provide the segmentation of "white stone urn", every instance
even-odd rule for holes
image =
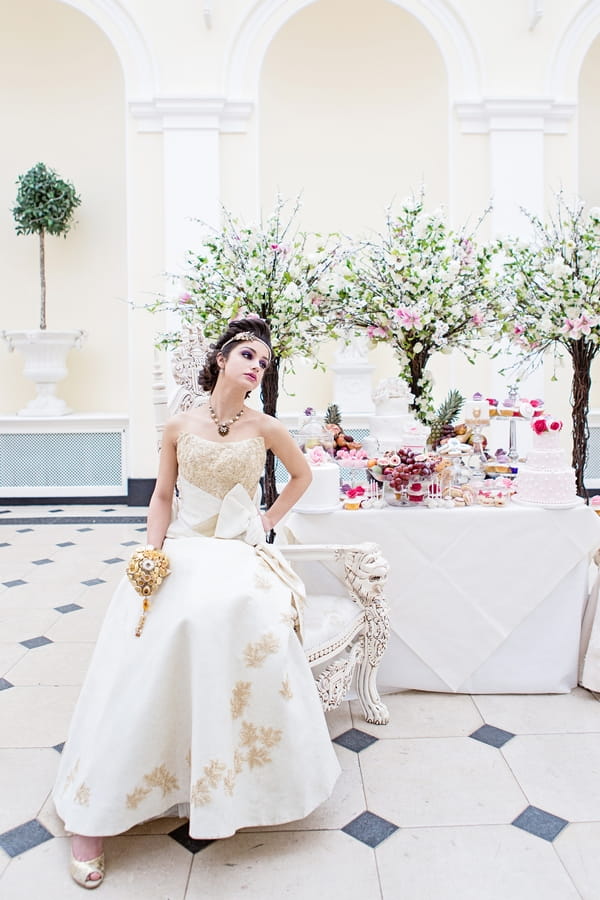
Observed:
[[[34,381],[36,388],[36,396],[22,409],[18,411],[17,415],[29,417],[50,417],[68,415],[71,411],[64,401],[55,394],[57,383],[67,376],[67,354],[72,349],[80,349],[87,335],[83,330],[70,331],[30,330],[32,331],[2,331],[0,335],[7,343],[10,351],[18,350],[25,358],[24,375]]]

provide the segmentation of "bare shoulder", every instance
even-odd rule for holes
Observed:
[[[179,413],[166,421],[163,431],[163,444],[169,442],[167,443],[175,444],[180,435],[189,427],[187,420],[187,415],[184,413]]]
[[[265,445],[269,448],[279,443],[283,440],[291,439],[291,436],[287,428],[277,419],[261,412],[259,422],[260,432],[264,439]]]

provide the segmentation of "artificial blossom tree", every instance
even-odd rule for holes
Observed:
[[[385,230],[372,239],[362,242],[345,259],[338,284],[338,297],[342,304],[347,322],[369,336],[373,342],[391,344],[399,364],[399,375],[408,385],[414,397],[413,408],[422,421],[429,422],[434,414],[430,378],[426,368],[434,352],[460,349],[468,355],[473,353],[476,339],[483,334],[495,320],[496,310],[495,280],[491,271],[492,249],[476,245],[473,233],[455,232],[448,227],[442,210],[426,211],[424,191],[418,195],[406,200],[397,215],[388,208]]]
[[[266,320],[271,328],[273,355],[272,361],[263,378],[261,392],[264,413],[276,416],[283,365],[300,357],[311,359],[315,365],[320,365],[314,354],[318,342],[336,336],[335,322],[337,314],[327,299],[327,276],[342,251],[335,238],[299,232],[295,225],[300,206],[298,200],[286,216],[286,201],[278,196],[273,213],[264,222],[255,226],[243,225],[224,208],[222,227],[210,231],[200,249],[189,253],[183,289],[175,298],[157,301],[150,309],[166,309],[177,312],[182,325],[200,326],[206,338],[216,338],[231,319],[255,314]],[[269,451],[265,471],[265,500],[269,507],[276,498],[274,455]],[[178,332],[162,336],[161,345],[175,345],[180,339]]]
[[[539,365],[548,351],[569,356],[572,364],[571,398],[573,441],[572,460],[576,475],[577,494],[587,497],[584,481],[589,435],[588,418],[591,381],[591,366],[600,348],[600,208],[587,211],[580,200],[569,206],[562,193],[557,196],[554,210],[546,222],[523,209],[532,227],[531,241],[509,239],[498,241],[498,249],[504,256],[503,288],[504,304],[502,331],[517,349],[522,370]]]

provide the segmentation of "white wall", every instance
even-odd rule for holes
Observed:
[[[38,328],[39,296],[38,236],[17,236],[10,211],[16,199],[16,177],[40,161],[74,184],[81,197],[75,225],[65,239],[48,236],[46,243],[47,289],[47,320],[49,329],[84,328],[89,336],[84,351],[70,353],[71,377],[61,385],[60,394],[74,410],[126,412],[129,404],[127,393],[127,253],[125,211],[125,113],[123,79],[119,62],[106,37],[82,14],[54,0],[29,0],[3,7],[0,33],[0,86],[4,138],[0,143],[0,251],[3,293],[1,302],[1,329]],[[22,359],[2,345],[0,349],[0,412],[13,414],[33,396],[33,386],[22,377]]]
[[[66,240],[48,240],[49,327],[84,327],[90,334],[85,350],[71,354],[71,376],[59,391],[76,411],[127,411],[132,422],[131,476],[151,476],[156,469],[150,382],[156,321],[125,301],[141,305],[163,287],[162,272],[183,254],[190,230],[180,219],[188,201],[199,217],[213,219],[220,200],[248,220],[271,205],[277,189],[290,196],[303,189],[305,226],[357,234],[382,225],[384,205],[425,181],[430,204],[447,203],[453,225],[474,220],[496,190],[505,204],[503,221],[517,223],[516,180],[494,163],[498,126],[515,130],[511,153],[524,140],[530,159],[515,157],[516,173],[526,179],[525,164],[538,174],[542,207],[559,184],[598,205],[600,38],[600,4],[594,0],[545,0],[543,17],[532,30],[527,0],[505,0],[501,5],[470,0],[218,0],[209,22],[195,0],[23,0],[2,6],[0,34],[0,93],[5,139],[0,146],[0,267],[3,281],[0,328],[36,327],[38,292],[36,239],[15,236],[11,214],[16,176],[41,159],[75,184],[83,197],[76,227]],[[482,359],[475,369],[450,356],[433,360],[437,400],[452,386],[487,393],[494,378],[493,365]],[[330,402],[331,376],[301,367],[284,385],[297,396],[282,399],[282,410]],[[0,347],[0,413],[15,412],[34,392],[21,375],[22,361]],[[546,398],[555,413],[568,418],[568,366],[554,383],[551,365],[546,372]],[[395,371],[393,355],[384,347],[371,354],[377,378]],[[523,103],[550,102],[539,122],[523,112]],[[510,110],[490,125],[490,111],[500,99]],[[560,103],[567,103],[560,129],[555,127]],[[522,137],[532,126],[538,129],[535,137]],[[492,218],[481,236],[497,228]]]

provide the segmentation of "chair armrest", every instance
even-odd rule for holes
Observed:
[[[313,561],[342,563],[343,569],[342,580],[351,598],[362,607],[371,606],[383,600],[383,591],[389,572],[389,566],[378,545],[371,542],[351,545],[338,544],[318,545],[278,545],[277,548],[290,563]]]

